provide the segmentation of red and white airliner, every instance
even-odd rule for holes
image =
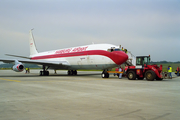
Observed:
[[[28,57],[21,56],[15,55],[11,55],[7,54],[7,55],[16,57],[25,58],[29,58],[26,60],[4,59],[0,59],[1,62],[2,60],[5,64],[6,63],[14,62],[15,64],[12,68],[15,72],[20,72],[24,70],[24,65],[21,63],[27,63],[41,65],[43,70],[39,72],[41,76],[46,76],[50,75],[48,69],[52,69],[57,70],[61,69],[62,70],[68,70],[68,75],[77,75],[77,70],[82,69],[80,70],[87,69],[93,70],[91,69],[99,70],[103,70],[102,75],[103,78],[109,76],[107,72],[106,73],[107,70],[122,64],[127,61],[128,57],[128,55],[122,51],[119,47],[111,44],[94,44],[76,47],[70,48],[61,49],[50,51],[44,52],[40,52],[40,53],[37,51],[34,39],[32,32],[32,30],[30,30],[30,56]]]

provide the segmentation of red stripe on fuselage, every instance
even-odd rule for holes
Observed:
[[[109,51],[99,50],[88,50],[90,51],[75,52],[61,54],[57,54],[45,55],[33,57],[30,59],[34,60],[47,59],[57,58],[70,57],[80,56],[91,55],[100,55],[105,56],[111,59],[117,64],[121,63],[122,64],[121,62],[125,62],[128,58],[126,54],[124,52],[120,51],[108,52]]]
[[[33,60],[46,59],[56,58],[69,57],[79,56],[90,55],[99,55],[108,56],[106,57],[110,56],[110,52],[101,50],[92,50],[90,51],[86,51],[78,52],[74,52],[61,54],[57,54],[45,55],[34,57],[30,58]]]

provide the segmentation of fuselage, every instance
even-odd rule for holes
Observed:
[[[55,69],[66,69],[70,70],[87,69],[97,69],[102,70],[112,68],[125,62],[128,58],[127,54],[125,53],[117,46],[109,44],[94,44],[90,45],[76,47],[68,48],[56,50],[44,52],[39,53],[29,57],[31,57],[31,60],[38,60],[57,61],[65,61],[69,64],[65,66],[62,66],[64,65],[58,66],[59,65],[50,66],[50,68]]]

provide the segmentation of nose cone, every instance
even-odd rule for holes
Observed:
[[[127,61],[128,60],[128,56],[125,52],[121,51],[114,51],[111,53],[111,57],[114,62],[118,65],[120,65]]]

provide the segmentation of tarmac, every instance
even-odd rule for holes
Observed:
[[[110,74],[110,78],[101,79],[101,71],[78,71],[78,76],[68,76],[66,71],[57,71],[57,74],[54,74],[54,71],[50,71],[50,76],[39,76],[39,70],[31,70],[29,74],[25,74],[25,72],[18,73],[10,70],[0,70],[0,119],[3,120],[179,120],[180,116],[179,112],[180,108],[180,77],[176,77],[172,79],[165,79],[162,81],[131,80],[129,80],[126,78],[119,79]]]

